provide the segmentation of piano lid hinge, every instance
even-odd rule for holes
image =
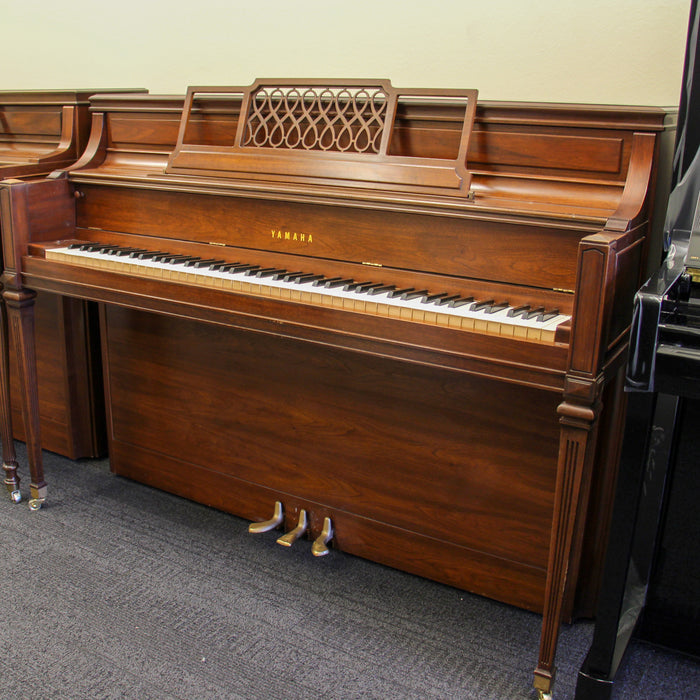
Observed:
[[[382,267],[382,265],[381,263],[371,262],[362,262],[363,265],[375,267]]]
[[[571,289],[559,288],[553,288],[552,291],[557,292],[571,294],[575,294],[575,290]]]
[[[209,245],[217,246],[221,247],[225,247],[226,245],[225,243],[219,242],[209,242]]]

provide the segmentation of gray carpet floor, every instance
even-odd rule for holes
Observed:
[[[22,468],[24,502],[18,505],[0,499],[0,700],[29,699],[237,700],[396,699],[533,700],[532,671],[537,659],[540,628],[539,616],[334,551],[319,560],[310,555],[310,543],[302,540],[289,549],[275,545],[275,533],[253,536],[247,533],[248,522],[110,474],[107,460],[72,461],[44,453],[50,501],[39,512],[30,512],[26,502],[29,478]],[[689,700],[700,697],[700,661],[635,642],[620,674],[614,698]],[[573,698],[577,672],[590,644],[591,623],[578,623],[562,629],[555,700]]]

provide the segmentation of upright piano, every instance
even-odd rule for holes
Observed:
[[[38,344],[38,371],[40,379],[40,410],[42,441],[46,449],[73,458],[97,456],[106,449],[104,419],[101,415],[101,379],[99,369],[99,342],[95,344],[96,334],[90,332],[90,326],[97,323],[96,311],[83,301],[44,293],[38,295],[35,307]],[[86,147],[90,131],[89,97],[98,90],[0,91],[0,179],[38,178],[74,163]],[[0,436],[6,473],[17,466],[12,437],[25,440],[25,431],[19,399],[21,395],[14,356],[14,335],[7,336],[7,323],[4,304],[0,302],[0,346],[2,353],[0,364]],[[16,477],[4,480],[8,490],[19,499],[18,483]]]
[[[88,147],[79,162],[40,181],[2,183],[6,299],[19,342],[29,419],[35,423],[28,451],[33,509],[48,498],[38,441],[32,320],[34,295],[40,291],[99,302],[111,466],[114,471],[252,520],[251,531],[289,546],[311,539],[311,553],[323,556],[332,547],[543,614],[543,627],[534,684],[543,698],[551,690],[559,622],[591,611],[599,579],[599,540],[607,528],[623,412],[622,389],[632,301],[645,261],[658,150],[673,118],[661,109],[480,102],[472,90],[400,90],[385,81],[261,80],[242,88],[192,87],[185,96],[97,96],[91,99],[93,126]]]

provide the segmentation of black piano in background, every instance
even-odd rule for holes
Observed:
[[[611,697],[615,678],[633,634],[697,654],[697,646],[681,639],[669,645],[670,636],[656,638],[644,616],[669,505],[669,494],[681,440],[687,443],[692,431],[683,420],[687,403],[695,407],[700,396],[700,129],[696,120],[700,112],[700,74],[694,68],[700,56],[698,37],[700,25],[697,2],[692,0],[684,76],[670,196],[664,228],[664,259],[660,267],[636,294],[625,386],[629,396],[625,431],[608,546],[592,644],[579,673],[575,700],[603,700]],[[675,634],[686,637],[693,624],[692,614],[686,623],[678,627]],[[692,611],[694,601],[688,600],[685,606]]]

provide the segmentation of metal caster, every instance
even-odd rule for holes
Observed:
[[[34,498],[29,500],[28,504],[31,511],[37,511],[41,508],[43,503],[45,499],[41,498]]]
[[[21,502],[22,497],[21,496],[21,492],[18,490],[14,490],[10,492],[10,497],[13,503],[17,503]]]
[[[553,696],[552,697],[552,693],[539,690],[538,693],[538,700],[552,700]]]

